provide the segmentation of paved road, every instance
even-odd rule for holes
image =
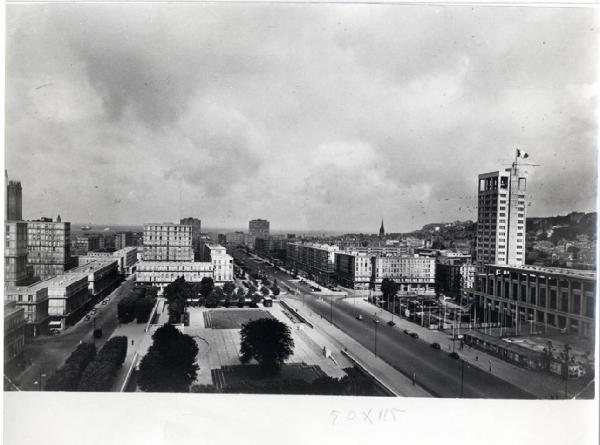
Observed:
[[[333,314],[333,323],[374,353],[375,347],[375,325],[372,320],[376,318],[380,320],[377,330],[377,355],[409,377],[414,374],[418,383],[434,395],[441,397],[460,397],[462,379],[462,393],[464,398],[533,398],[532,395],[497,377],[467,364],[463,368],[461,362],[449,357],[447,352],[433,349],[424,341],[416,340],[396,329],[391,328],[385,324],[386,319],[376,317],[370,312],[353,306],[349,297],[344,303],[342,297],[320,297],[306,292],[311,289],[291,280],[287,275],[261,265],[262,270],[274,276],[288,286],[299,291],[300,295],[283,297],[302,301],[309,309],[327,319]],[[253,272],[258,267],[244,255],[239,255]],[[358,313],[363,315],[363,321],[355,319]]]
[[[38,382],[41,373],[47,376],[42,378],[42,384],[57,369],[77,346],[81,340],[86,341],[93,341],[93,334],[94,324],[92,320],[88,321],[82,319],[76,324],[57,336],[43,336],[27,341],[24,351],[25,359],[34,362],[13,380],[21,390],[39,390]],[[134,285],[133,279],[127,279],[109,295],[110,301],[107,305],[96,304],[96,326],[103,329],[103,337],[95,342],[98,350],[110,336],[119,324],[116,316],[117,312],[117,304],[119,300],[130,292]]]

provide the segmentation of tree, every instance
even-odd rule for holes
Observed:
[[[280,289],[275,285],[271,288],[271,292],[272,291],[274,296],[278,296],[280,293]]]
[[[278,373],[282,364],[293,352],[294,343],[289,326],[276,319],[270,318],[263,318],[243,324],[240,334],[241,340],[240,354],[242,363],[246,363],[253,359],[257,361],[265,375],[272,375]]]
[[[138,299],[135,303],[135,307],[134,308],[135,312],[135,316],[138,323],[143,323],[147,322],[151,313],[155,303],[152,299],[143,297]]]
[[[388,278],[384,278],[381,284],[381,288],[383,299],[388,304],[395,296],[398,290],[398,286],[396,282]]]
[[[140,388],[147,392],[188,392],[190,384],[196,379],[198,366],[195,362],[198,348],[193,338],[181,332],[171,325],[166,324],[157,330],[152,337],[153,343],[139,365],[138,383]]]
[[[81,377],[78,388],[81,391],[110,391],[114,383],[117,371],[122,365],[126,356],[127,348],[127,337],[121,336],[119,337],[114,337],[107,341],[95,358],[85,369]]]
[[[132,292],[132,293],[123,298],[117,305],[117,313],[120,323],[129,323],[135,319],[135,304],[138,298],[138,294]]]
[[[210,295],[214,288],[214,282],[212,278],[208,277],[203,277],[200,283],[199,293],[206,298]]]
[[[235,289],[235,287],[234,283],[230,282],[226,282],[223,286],[223,291],[225,295],[232,295]]]
[[[261,292],[264,296],[268,296],[269,295],[269,291],[267,287],[263,286],[261,288]]]

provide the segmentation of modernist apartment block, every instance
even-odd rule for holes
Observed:
[[[144,224],[143,247],[143,252],[142,257],[144,261],[194,261],[194,254],[192,246],[193,232],[192,226],[169,223],[163,223],[159,224]]]
[[[19,307],[13,302],[5,302],[4,309],[4,365],[5,373],[15,369],[23,357],[23,349],[25,342],[25,320],[23,307]]]
[[[88,290],[91,298],[95,300],[99,299],[112,290],[119,281],[118,264],[118,259],[114,258],[99,258],[96,261],[77,267],[66,272],[64,276],[78,276],[82,275],[87,278]]]
[[[192,246],[195,251],[199,251],[201,242],[201,220],[196,218],[191,217],[187,217],[180,220],[180,225],[187,225],[192,227]]]
[[[59,329],[63,329],[67,326],[73,324],[83,312],[87,304],[90,300],[90,295],[88,289],[88,274],[84,272],[76,273],[72,273],[59,276],[46,281],[45,282],[48,287],[48,296],[49,300],[48,311],[50,318],[50,322],[56,322],[60,323]]]
[[[27,222],[27,245],[28,255],[27,260],[28,264],[32,266],[34,276],[42,280],[61,274],[69,267],[71,260],[71,245],[70,222],[54,222],[50,219],[45,218],[41,220]]]
[[[225,247],[218,244],[205,244],[204,248],[206,252],[206,256],[209,260],[213,267],[214,274],[213,279],[216,283],[223,283],[229,281],[233,281],[233,258],[227,253]]]
[[[334,272],[337,282],[342,286],[352,289],[369,289],[372,281],[372,256],[366,253],[352,252],[335,252],[334,261]]]
[[[334,265],[335,261],[334,254],[339,250],[337,246],[322,244],[287,243],[286,259],[289,266],[294,267],[309,274],[318,282],[322,284],[328,284],[334,281]]]
[[[512,265],[516,266],[523,265],[525,260],[525,208],[526,178],[520,175],[517,167],[512,167],[503,172],[498,171],[479,175],[478,196],[477,254],[476,265],[479,271],[487,264]]]
[[[129,276],[135,272],[135,266],[137,262],[137,254],[138,252],[136,247],[130,246],[111,252],[88,252],[88,255],[78,256],[78,265],[81,266],[95,261],[99,259],[117,259],[118,273],[122,275]]]
[[[401,256],[377,256],[372,258],[373,282],[374,289],[380,289],[381,283],[384,278],[392,279],[399,284],[398,295],[435,295],[435,288],[436,260],[432,257],[425,257],[417,255],[405,255]]]
[[[26,337],[35,337],[41,334],[47,334],[49,317],[48,308],[49,303],[48,294],[48,284],[45,282],[39,282],[29,286],[19,287],[11,287],[5,288],[5,300],[14,302],[16,306],[23,309],[26,323],[25,328],[25,333]]]
[[[249,221],[249,235],[256,238],[268,238],[270,230],[270,225],[269,221],[261,219],[257,219]]]
[[[214,265],[210,262],[196,262],[188,261],[184,262],[170,261],[141,261],[137,264],[136,275],[136,282],[150,285],[158,287],[162,291],[168,285],[181,276],[188,282],[199,282],[205,277],[214,278]]]
[[[27,223],[20,221],[7,221],[5,225],[4,264],[4,276],[5,286],[17,286],[23,284],[29,277],[27,261]]]
[[[494,313],[493,319],[507,319],[510,325],[516,320],[535,322],[536,330],[547,331],[553,328],[585,338],[593,339],[594,333],[596,275],[594,271],[588,271],[530,266],[518,266],[486,265],[482,273],[476,277],[475,289],[470,290],[466,293],[482,307]]]
[[[436,281],[438,290],[441,294],[455,298],[460,297],[463,289],[472,288],[475,282],[476,267],[472,262],[471,255],[457,252],[452,252],[442,251],[440,256],[437,257],[436,272]]]

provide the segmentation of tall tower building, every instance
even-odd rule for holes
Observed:
[[[51,218],[43,218],[36,221],[29,221],[27,224],[27,248],[28,252],[27,261],[33,268],[34,276],[38,277],[42,280],[64,273],[68,268],[71,262],[71,245],[70,222],[65,222],[59,221],[53,222]]]
[[[520,174],[516,161],[513,167],[503,170],[479,175],[478,188],[478,211],[476,265],[478,271],[482,271],[485,264],[492,264],[518,266],[525,264],[525,206],[526,178]]]
[[[197,218],[189,217],[180,220],[180,225],[187,225],[192,226],[192,245],[195,252],[200,252],[201,242],[201,220]]]
[[[249,221],[249,235],[257,238],[266,239],[269,237],[270,225],[269,221],[261,219],[257,219]]]
[[[22,221],[22,189],[20,181],[9,180],[11,181],[7,181],[6,188],[6,207],[5,220],[10,221]]]

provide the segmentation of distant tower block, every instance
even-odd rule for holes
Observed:
[[[20,182],[12,180],[8,182],[6,190],[6,220],[11,221],[22,221],[22,188]]]

